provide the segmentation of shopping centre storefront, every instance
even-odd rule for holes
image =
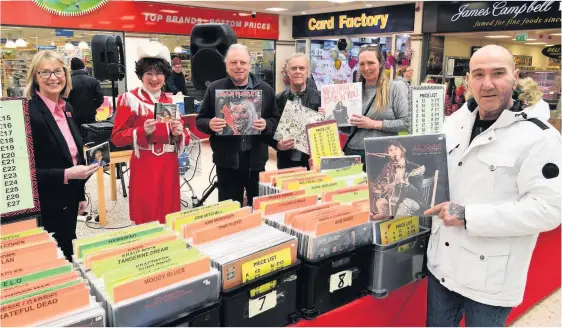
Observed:
[[[293,17],[293,38],[297,40],[297,50],[310,54],[311,66],[311,73],[318,87],[326,84],[337,83],[348,83],[353,81],[353,77],[358,69],[358,53],[361,45],[374,44],[379,45],[385,57],[385,66],[389,76],[397,68],[411,61],[411,39],[410,34],[414,31],[415,3],[395,6],[366,8],[351,11],[298,16]],[[348,45],[344,51],[338,51],[337,44],[340,38],[346,38]]]
[[[127,39],[156,39],[168,47],[173,56],[179,56],[183,61],[186,78],[190,76],[190,33],[196,23],[225,23],[232,27],[238,38],[238,42],[247,45],[251,52],[254,73],[273,86],[275,79],[275,44],[279,34],[278,15],[261,14],[253,19],[249,13],[234,11],[182,6],[149,2],[129,1],[100,1],[100,5],[81,15],[72,16],[67,13],[45,10],[31,1],[15,1],[3,1],[0,17],[2,45],[2,91],[4,96],[16,96],[21,94],[29,61],[37,51],[47,49],[60,51],[69,62],[72,57],[81,57],[88,67],[92,67],[90,42],[93,35],[100,34],[120,35],[124,41],[125,55],[129,60],[134,60],[135,50],[131,48],[135,42],[128,42]],[[131,67],[127,72],[127,78],[119,84],[119,94],[135,83],[128,82],[134,75]]]
[[[560,3],[555,1],[519,1],[515,2],[501,1],[481,1],[477,2],[424,2],[423,31],[426,37],[422,75],[422,80],[445,84],[450,95],[449,99],[454,102],[454,92],[460,88],[467,73],[470,56],[478,49],[486,45],[495,44],[505,47],[513,53],[517,67],[521,73],[521,77],[531,77],[536,81],[544,95],[544,99],[554,108],[560,103],[560,50],[557,56],[549,54],[545,55],[547,49],[554,48],[561,43],[561,10]]]

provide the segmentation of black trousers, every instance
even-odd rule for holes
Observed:
[[[231,199],[240,202],[241,206],[243,206],[244,191],[245,189],[248,202],[248,206],[252,206],[254,197],[259,196],[259,173],[264,170],[251,170],[249,160],[250,156],[249,152],[243,152],[239,154],[239,168],[237,169],[225,168],[218,165],[216,167],[216,171],[218,182],[218,195],[219,201],[222,201]]]
[[[78,202],[75,202],[63,209],[51,209],[47,208],[41,210],[41,224],[47,231],[54,234],[53,236],[66,257],[70,261],[72,261],[73,249],[72,240],[76,238],[77,215],[78,209]]]

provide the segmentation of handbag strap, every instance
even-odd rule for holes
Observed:
[[[366,116],[376,97],[376,92],[375,94],[370,101],[364,111],[363,116]],[[354,131],[349,135],[343,148],[345,149],[352,138],[356,133],[359,128],[355,127]]]

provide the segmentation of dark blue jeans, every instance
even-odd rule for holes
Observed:
[[[426,327],[458,327],[464,313],[466,327],[503,327],[512,308],[487,305],[472,300],[449,290],[445,287],[429,272],[428,279],[427,304],[427,316]]]

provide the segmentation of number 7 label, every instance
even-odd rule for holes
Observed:
[[[249,306],[248,317],[251,318],[259,314],[269,310],[275,307],[277,303],[277,292],[278,291],[274,290],[255,299],[249,299]]]

